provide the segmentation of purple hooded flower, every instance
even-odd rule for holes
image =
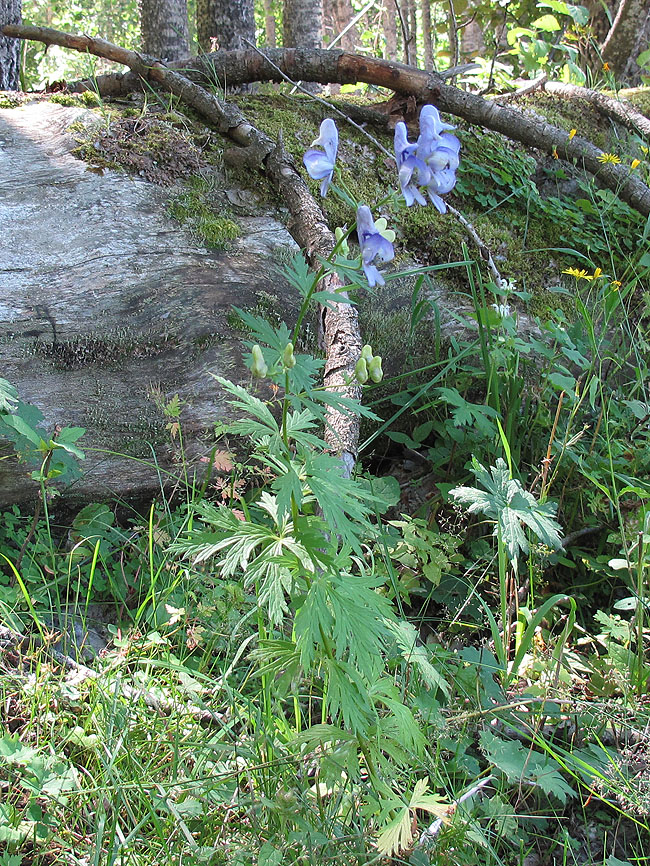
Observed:
[[[400,122],[395,126],[394,147],[401,190],[408,208],[416,201],[422,205],[426,205],[426,201],[419,189],[420,186],[426,186],[430,179],[430,172],[423,160],[417,157],[415,153],[417,145],[409,143],[407,135],[407,129],[404,122]]]
[[[364,205],[360,205],[357,210],[357,234],[361,249],[362,267],[370,288],[378,284],[383,286],[386,282],[378,269],[372,263],[377,257],[384,262],[391,261],[394,257],[394,251],[392,243],[382,235],[376,226],[369,208]]]
[[[325,197],[332,179],[338,148],[338,130],[333,120],[328,118],[321,123],[319,136],[312,144],[311,148],[306,151],[303,158],[304,164],[310,177],[316,180],[321,180],[320,195]],[[323,147],[324,151],[313,149],[317,146]]]
[[[456,136],[449,134],[447,130],[455,128],[441,120],[438,110],[434,106],[425,105],[420,113],[420,134],[416,147],[416,157],[425,163],[429,171],[429,177],[425,183],[429,197],[440,213],[446,213],[447,207],[440,196],[451,191],[456,182],[456,170],[459,164],[460,143]]]

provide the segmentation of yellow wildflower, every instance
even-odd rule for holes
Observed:
[[[640,165],[640,160],[636,159],[634,159],[631,164],[631,169],[634,169]]]
[[[599,267],[597,267],[594,272],[592,279],[598,279],[602,274],[602,269]]]
[[[640,148],[642,152],[646,155],[649,153],[649,148],[645,146],[641,145],[640,144]]]
[[[559,158],[556,147],[554,145],[552,152],[552,157],[555,159],[559,159]]]
[[[582,269],[580,270],[574,267],[570,267],[562,271],[562,273],[567,274],[573,276],[577,279],[593,280],[594,276],[587,274],[586,270]]]
[[[610,66],[608,62],[604,62],[602,68],[604,72],[609,72],[610,70]]]
[[[598,156],[598,161],[604,164],[619,164],[621,161],[620,157],[611,153],[605,152]]]
[[[622,282],[618,280],[615,280],[611,281],[611,287],[614,291],[618,291],[622,285]]]
[[[577,133],[577,129],[573,128],[574,129],[571,129],[568,135],[569,140],[571,140]]]

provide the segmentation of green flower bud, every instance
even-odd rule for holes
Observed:
[[[382,363],[382,359],[379,355],[373,357],[368,366],[369,375],[373,382],[378,383],[382,381],[383,377]]]
[[[285,348],[283,355],[283,364],[286,369],[292,369],[296,364],[296,360],[294,354],[294,350],[293,343],[289,342]]]
[[[365,359],[368,364],[373,358],[373,351],[370,345],[367,344],[363,346],[361,353],[361,357]]]
[[[343,256],[349,256],[349,248],[347,240],[344,230],[340,227],[336,227],[335,232],[335,237],[338,244],[338,248]]]
[[[355,366],[355,374],[357,381],[361,384],[365,384],[368,379],[368,370],[366,361],[364,357],[360,357]]]
[[[262,351],[259,345],[255,344],[252,348],[253,363],[251,368],[252,376],[259,379],[266,377],[268,370],[267,363],[266,365]]]

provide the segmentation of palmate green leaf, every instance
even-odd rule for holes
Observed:
[[[519,742],[511,740],[506,741],[484,729],[479,736],[480,746],[489,760],[506,775],[509,782],[518,783],[524,780],[538,785],[545,794],[554,796],[564,804],[568,797],[574,797],[575,793],[560,774],[557,764],[550,757],[526,748]]]
[[[413,665],[420,674],[427,687],[434,689],[439,689],[448,697],[451,691],[444,678],[430,662],[427,649],[420,641],[418,632],[412,624],[404,620],[386,619],[385,624],[395,640],[403,659],[409,664]]]
[[[521,524],[527,525],[541,542],[554,549],[561,547],[561,525],[554,519],[555,505],[548,503],[540,504],[532,494],[525,490],[518,480],[510,478],[508,466],[501,457],[489,471],[473,457],[472,469],[478,481],[487,491],[469,487],[459,487],[451,490],[450,495],[468,507],[469,513],[481,513],[496,522],[494,534],[499,536],[506,546],[510,561],[515,565],[520,552],[529,553],[529,544]]]
[[[255,420],[243,419],[234,423],[231,429],[237,428],[236,432],[250,436],[257,441],[262,435],[279,436],[280,432],[277,422],[267,405],[261,400],[248,393],[246,389],[229,381],[223,377],[211,374],[225,390],[235,398],[228,402],[234,407],[242,410],[253,416]]]
[[[329,712],[332,718],[342,720],[344,728],[357,734],[365,735],[374,721],[375,715],[374,707],[369,699],[366,684],[356,669],[351,665],[341,660],[326,657],[321,661],[327,677],[327,703]]]
[[[382,813],[395,811],[395,805],[399,805],[398,812],[380,834],[377,841],[377,848],[382,856],[392,856],[411,848],[413,840],[413,816],[420,810],[425,811],[429,814],[446,821],[449,815],[449,805],[436,795],[428,794],[429,779],[425,777],[416,782],[411,795],[407,803],[400,801],[388,801]]]
[[[369,690],[370,695],[375,705],[381,704],[389,710],[388,714],[381,713],[378,722],[378,729],[380,733],[380,749],[388,751],[390,741],[399,745],[405,758],[398,758],[399,763],[412,765],[415,758],[423,753],[425,745],[425,738],[422,730],[409,707],[404,704],[404,698],[392,681],[385,677],[380,677]]]
[[[8,381],[0,376],[0,414],[10,413],[15,411],[19,400],[16,388]]]
[[[316,499],[328,526],[335,533],[357,553],[362,553],[361,544],[364,534],[369,535],[374,531],[368,519],[374,498],[365,487],[354,480],[343,476],[340,460],[327,454],[308,454],[304,460],[308,486]]]
[[[454,388],[441,387],[436,390],[444,402],[453,407],[451,415],[454,426],[458,427],[467,426],[474,426],[483,434],[487,436],[495,434],[496,429],[492,419],[498,418],[498,412],[493,408],[487,405],[470,403]]]
[[[334,618],[334,625],[331,633],[337,658],[346,657],[368,680],[373,680],[383,665],[382,653],[388,634],[386,623],[393,615],[392,606],[389,600],[375,591],[377,587],[383,585],[383,578],[343,574],[334,575],[327,583],[327,594],[329,606]]]
[[[385,857],[390,857],[410,848],[413,842],[412,823],[410,812],[407,806],[402,806],[398,811],[394,818],[388,823],[378,836],[377,843],[378,852]]]
[[[296,615],[294,624],[296,637],[304,667],[309,668],[316,656],[333,654],[337,659],[345,660],[356,667],[365,678],[374,679],[381,667],[383,649],[388,633],[385,623],[393,614],[389,600],[374,591],[382,582],[379,578],[341,574],[320,574],[313,581],[302,605]]]
[[[268,346],[280,355],[283,351],[287,344],[291,339],[291,333],[286,323],[282,322],[275,328],[265,317],[255,315],[236,307],[232,308],[250,332],[250,339],[246,345],[261,344]]]
[[[313,414],[308,408],[301,411],[294,411],[288,414],[285,427],[287,436],[290,441],[306,448],[324,449],[328,446],[321,437],[307,431],[315,429],[317,425]]]
[[[297,252],[291,261],[280,270],[281,276],[299,291],[302,297],[306,297],[312,289],[316,276],[311,270],[302,252]]]

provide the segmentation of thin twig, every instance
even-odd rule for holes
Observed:
[[[442,818],[437,818],[429,827],[423,831],[417,844],[415,849],[429,845],[433,842],[443,826],[446,819]],[[494,777],[490,775],[480,781],[472,788],[451,804],[448,810],[448,816],[452,815],[462,803],[474,796],[483,788],[491,782]]]
[[[286,81],[296,88],[338,115],[367,138],[381,151],[389,158],[394,159],[394,154],[390,153],[385,147],[361,126],[354,121],[344,112],[326,100],[305,89],[300,83],[293,80],[286,74],[257,46],[245,38],[244,41],[270,64]]]
[[[478,249],[482,259],[485,261],[491,272],[498,288],[501,289],[505,282],[495,264],[492,256],[488,248],[481,239],[473,225],[464,217],[462,213],[452,206],[447,203],[447,208],[452,215],[459,221],[471,239]]]

